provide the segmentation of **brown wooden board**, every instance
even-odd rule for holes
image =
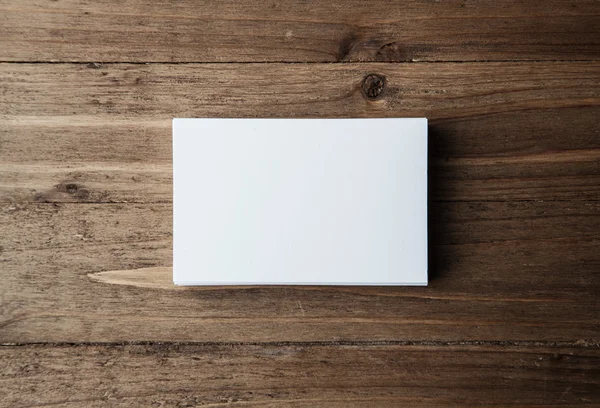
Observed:
[[[0,406],[178,406],[234,407],[493,406],[533,407],[599,405],[600,315],[598,305],[600,258],[600,9],[597,1],[469,0],[391,2],[347,0],[317,1],[272,1],[0,0]],[[171,118],[177,117],[423,117],[429,117],[429,287],[243,287],[177,288],[172,285],[172,201]]]
[[[172,345],[43,345],[0,348],[0,364],[3,368],[0,378],[0,406],[124,407],[153,406],[266,407],[388,407],[392,406],[463,407],[488,406],[501,407],[583,406],[600,403],[598,392],[600,381],[597,351],[585,348],[554,346],[435,344],[425,345],[366,344]]]
[[[250,62],[423,61],[538,60],[597,60],[600,55],[600,28],[597,2],[590,0],[550,0],[470,1],[464,0],[391,2],[385,1],[336,0],[301,2],[291,0],[281,1],[240,0],[156,2],[137,0],[97,0],[92,2],[77,0],[44,1],[30,0],[0,0],[0,61],[184,62]]]
[[[264,64],[108,65],[99,67],[79,65],[2,64],[0,140],[5,148],[0,153],[4,163],[0,170],[0,202],[170,202],[172,197],[171,148],[171,117],[390,117],[423,116],[430,118],[430,199],[435,201],[562,200],[596,200],[600,195],[600,138],[598,124],[600,93],[598,79],[599,62],[582,63],[550,63],[394,64],[340,64],[328,65]],[[386,79],[380,96],[371,101],[362,91],[363,78],[374,71]]]
[[[598,233],[600,229],[599,202],[432,203],[430,207],[430,286],[425,288],[405,287],[308,287],[176,288],[171,284],[172,204],[7,204],[2,207],[0,222],[5,232],[0,241],[2,316],[0,323],[0,342],[155,341],[255,341],[418,340],[596,340],[600,323],[594,298],[600,289],[596,271],[600,270]]]

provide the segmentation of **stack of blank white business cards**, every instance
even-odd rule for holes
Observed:
[[[176,285],[255,285],[263,284],[336,285],[427,285],[427,119],[173,119],[174,217],[174,255],[173,280]]]

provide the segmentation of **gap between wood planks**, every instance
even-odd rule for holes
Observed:
[[[38,60],[30,61],[24,60],[16,61],[0,59],[0,63],[7,64],[62,64],[85,65],[97,65],[97,67],[104,65],[116,65],[120,64],[129,65],[149,65],[153,64],[170,65],[208,64],[213,65],[246,64],[251,65],[258,64],[262,65],[275,64],[301,65],[312,64],[323,64],[327,65],[346,64],[376,64],[380,65],[417,64],[460,64],[483,63],[521,63],[525,64],[560,63],[569,63],[596,62],[596,59],[569,59],[535,60],[514,59],[494,60],[487,59],[475,60],[414,60],[408,61],[404,60],[392,61],[320,61],[316,60],[300,61],[274,60],[276,61],[244,61],[240,62],[232,61],[217,61],[213,62],[209,61],[136,61],[105,61],[97,62],[89,60],[83,61],[55,60]]]
[[[393,346],[420,347],[539,347],[562,348],[600,348],[600,342],[588,339],[583,339],[574,341],[509,341],[505,340],[489,341],[472,340],[456,341],[415,340],[405,341],[392,340],[364,341],[263,341],[236,342],[220,341],[179,341],[175,342],[161,341],[133,341],[111,342],[91,342],[87,341],[77,342],[14,342],[0,343],[0,347],[26,347],[30,346],[51,347],[61,347],[98,346],[109,347],[132,346],[150,346],[168,348],[182,346],[262,346],[284,347],[288,346],[297,347],[350,347],[354,346],[367,347]]]

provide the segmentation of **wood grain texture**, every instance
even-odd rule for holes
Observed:
[[[263,62],[403,61],[550,60],[597,59],[600,55],[600,28],[597,2],[590,0],[546,0],[542,5],[536,0],[484,1],[453,0],[438,2],[424,0],[405,2],[342,0],[308,2],[244,0],[153,2],[138,0],[101,0],[97,1],[67,0],[44,2],[33,0],[1,0],[0,5],[0,61],[186,62]]]
[[[124,407],[151,406],[266,407],[332,407],[397,406],[460,407],[489,406],[589,406],[600,403],[598,392],[600,381],[597,352],[591,349],[568,347],[538,347],[479,345],[366,345],[285,344],[279,345],[99,345],[4,347],[0,349],[0,364],[4,367],[0,380],[0,407],[35,406],[89,407],[112,406]]]
[[[505,202],[433,203],[430,207],[430,286],[426,288],[402,287],[312,287],[176,288],[168,284],[172,259],[171,204],[7,204],[1,209],[0,222],[7,232],[0,240],[3,285],[0,291],[3,309],[0,324],[0,342],[155,341],[260,341],[479,340],[587,340],[597,344],[600,325],[595,299],[600,287],[596,272],[600,269],[598,232],[600,228],[600,202]],[[144,268],[159,268],[161,273],[145,279],[154,285],[135,284],[129,271]],[[108,279],[91,278],[87,275],[115,270]],[[148,274],[154,269],[139,271]]]
[[[600,196],[600,137],[597,118],[600,111],[600,87],[597,80],[600,62],[560,63],[384,64],[254,64],[118,65],[91,66],[68,64],[0,64],[2,116],[0,124],[0,141],[5,148],[0,153],[4,164],[0,170],[0,202],[170,202],[172,198],[170,121],[172,117],[256,117],[382,117],[427,116],[430,120],[431,200],[594,200]],[[372,101],[361,92],[362,79],[372,71],[385,77],[386,85],[379,97]]]
[[[600,292],[600,7],[596,0],[425,1],[228,1],[0,0],[0,406],[204,406],[215,407],[278,406],[328,407],[335,406],[503,406],[528,407],[600,405],[600,316],[597,299]],[[171,117],[429,117],[429,287],[251,287],[176,288],[171,284],[172,232]]]

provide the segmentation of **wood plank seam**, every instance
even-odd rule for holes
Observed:
[[[537,347],[552,348],[600,348],[600,341],[588,339],[573,341],[521,341],[499,340],[495,341],[477,340],[446,341],[426,340],[406,340],[348,341],[240,341],[236,342],[226,341],[152,341],[92,342],[88,341],[72,342],[10,342],[0,343],[0,347],[21,347],[36,346],[59,347],[98,346],[112,347],[125,346],[162,346],[166,347],[181,346],[262,346],[285,347],[293,346],[320,347],[339,347],[352,346],[369,347],[392,346],[419,346],[442,347],[456,347],[460,346],[469,347],[479,346],[502,347],[516,347],[533,348]]]
[[[331,65],[340,64],[358,64],[401,65],[436,64],[460,64],[493,63],[520,63],[524,64],[537,63],[568,63],[597,62],[597,59],[553,59],[547,60],[543,59],[537,60],[511,59],[494,60],[490,59],[458,60],[444,60],[384,61],[371,61],[367,60],[351,61],[335,61],[327,62],[315,60],[299,61],[276,60],[270,61],[204,61],[200,60],[196,61],[170,61],[166,60],[162,61],[122,61],[94,60],[92,59],[79,61],[45,60],[8,60],[0,59],[0,63],[5,64],[47,64],[86,65],[90,68],[100,69],[103,64],[110,65],[150,65],[154,64],[159,65],[200,65],[204,64],[211,65],[242,65],[246,64],[261,65],[278,64],[299,65],[314,64],[312,65],[325,64]]]

